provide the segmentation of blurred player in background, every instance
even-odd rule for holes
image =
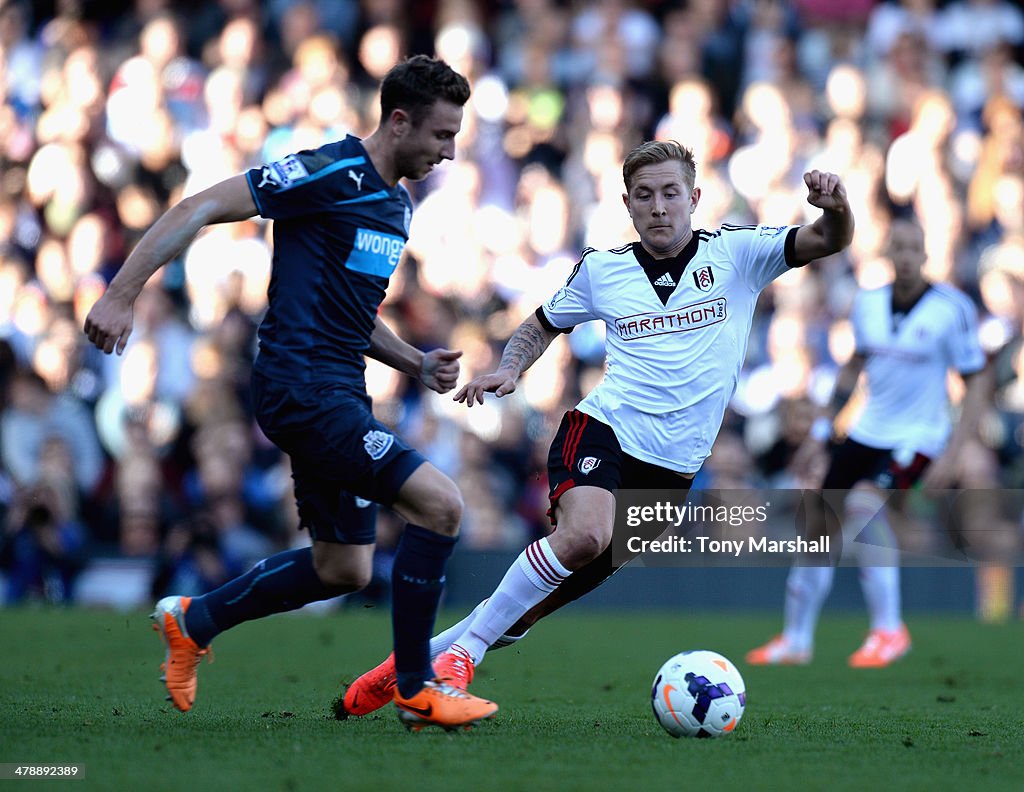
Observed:
[[[392,68],[381,84],[381,125],[364,142],[352,136],[238,175],[181,202],[160,218],[139,244],[84,322],[90,341],[106,353],[123,351],[132,328],[133,304],[149,277],[184,249],[204,225],[260,216],[274,220],[274,268],[252,384],[255,413],[264,433],[290,456],[301,524],[309,530],[313,547],[285,551],[259,562],[251,571],[200,598],[167,597],[159,601],[153,618],[168,647],[164,670],[167,689],[177,709],[189,711],[195,699],[197,665],[216,635],[240,623],[361,589],[371,578],[377,502],[389,506],[409,522],[393,561],[393,619],[399,716],[409,727],[466,725],[494,714],[497,706],[435,681],[428,646],[444,581],[444,570],[459,530],[462,502],[456,485],[373,417],[364,379],[364,355],[372,356],[442,394],[454,388],[459,371],[458,352],[438,349],[425,354],[396,337],[378,317],[378,309],[408,237],[412,203],[400,179],[422,180],[438,162],[452,158],[469,91],[468,81],[441,61],[418,55]]]
[[[809,203],[824,210],[818,220],[807,226],[726,226],[714,232],[691,229],[691,218],[700,198],[693,153],[674,142],[644,142],[625,157],[623,201],[641,240],[606,252],[587,248],[563,288],[518,327],[507,344],[497,371],[473,379],[454,396],[471,407],[490,392],[501,398],[515,391],[518,377],[538,359],[556,337],[583,322],[601,319],[607,326],[607,373],[604,380],[574,409],[565,414],[550,449],[548,468],[552,522],[558,530],[528,546],[511,566],[495,591],[466,618],[431,641],[437,675],[464,689],[487,649],[517,639],[539,618],[593,589],[615,572],[610,545],[614,526],[615,493],[619,488],[686,490],[710,452],[735,385],[745,351],[755,304],[763,288],[787,270],[841,251],[852,239],[853,219],[842,183],[836,174],[814,171],[804,174]],[[362,715],[386,704],[396,675],[391,657],[350,685],[335,713]]]
[[[844,501],[847,535],[858,535],[854,546],[860,566],[860,578],[869,613],[870,631],[862,646],[848,658],[850,667],[884,667],[908,653],[912,642],[901,615],[899,553],[886,505],[892,490],[907,490],[919,481],[931,489],[949,487],[957,477],[957,461],[966,442],[973,436],[987,400],[983,372],[987,361],[978,341],[976,310],[968,297],[949,285],[929,282],[922,273],[926,260],[924,232],[917,223],[897,218],[889,231],[889,254],[895,277],[890,285],[859,293],[851,313],[857,350],[840,372],[828,417],[820,419],[801,454],[805,461],[824,452],[824,443],[831,434],[833,420],[848,401],[862,372],[866,380],[866,405],[844,441],[831,447],[831,460],[822,485],[823,490],[850,490]],[[823,602],[831,588],[835,569],[830,566],[794,566],[787,581],[783,633],[747,655],[749,664],[804,664],[812,659],[814,631]],[[966,382],[962,414],[952,438],[947,382],[948,370],[957,371]],[[808,501],[814,505],[808,515],[811,534],[826,528],[822,501]]]

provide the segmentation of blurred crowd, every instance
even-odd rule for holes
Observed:
[[[746,363],[719,442],[699,478],[700,487],[801,486],[789,463],[854,343],[847,315],[855,292],[890,278],[884,242],[891,217],[915,215],[926,228],[929,278],[956,284],[978,302],[983,343],[997,361],[1000,388],[980,436],[964,455],[961,487],[1019,487],[1024,477],[1024,355],[1024,11],[1005,0],[506,0],[486,3],[469,0],[104,0],[0,0],[0,522],[10,600],[35,592],[57,601],[71,597],[75,573],[92,552],[155,559],[154,593],[198,594],[284,546],[300,542],[287,462],[253,423],[246,389],[270,271],[270,225],[261,220],[211,227],[147,286],[137,305],[134,334],[123,356],[105,357],[87,344],[80,327],[88,310],[149,225],[179,199],[245,169],[351,134],[365,136],[378,121],[377,81],[400,57],[435,52],[469,78],[473,87],[455,160],[411,188],[417,205],[405,262],[394,278],[381,314],[400,335],[421,348],[461,348],[464,379],[493,370],[511,330],[564,281],[585,245],[606,249],[636,238],[620,199],[622,156],[644,138],[673,138],[694,149],[703,194],[693,225],[712,229],[723,223],[800,223],[814,218],[800,175],[811,167],[841,173],[857,219],[855,243],[844,254],[783,276],[765,291],[754,320]],[[370,360],[366,379],[377,413],[460,485],[466,502],[463,543],[473,548],[517,548],[546,529],[545,456],[558,419],[603,376],[603,328],[587,324],[553,344],[511,397],[469,411]],[[398,529],[395,517],[385,514],[379,526],[385,547]]]

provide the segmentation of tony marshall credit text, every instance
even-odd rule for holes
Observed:
[[[670,536],[648,541],[639,537],[630,537],[627,541],[627,550],[631,553],[696,553],[729,554],[738,558],[745,552],[752,554],[810,554],[829,553],[830,549],[828,535],[811,541],[801,537],[785,540],[773,540],[766,537],[749,537],[734,540],[726,539],[715,539],[704,536],[688,537]]]

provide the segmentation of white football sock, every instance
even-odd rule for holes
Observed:
[[[476,612],[469,627],[451,643],[457,643],[467,651],[475,665],[479,665],[487,649],[499,639],[509,637],[505,634],[523,615],[553,591],[570,573],[557,559],[546,537],[528,546],[510,567],[495,591]]]
[[[432,638],[430,642],[430,655],[431,661],[435,660],[437,656],[447,650],[464,631],[469,627],[473,620],[483,607],[487,600],[485,599],[475,607],[471,613],[458,622]]]
[[[853,544],[861,568],[859,576],[869,615],[870,628],[890,631],[898,629],[901,623],[900,576],[898,542],[890,524],[884,502],[876,493],[855,490],[848,498],[847,505],[848,521],[856,532]]]
[[[830,566],[793,566],[787,579],[784,613],[784,626],[783,635],[795,651],[808,652],[813,649],[814,635],[818,618],[823,604],[831,588],[834,575],[834,568]]]
[[[873,491],[855,490],[847,497],[846,512],[846,524],[844,528],[844,540],[853,552],[861,567],[878,566],[899,566],[899,548],[897,540],[888,518],[888,512],[881,496]]]
[[[488,649],[490,651],[510,646],[516,643],[527,635],[529,631],[529,629],[518,635],[504,634],[494,641]]]
[[[860,571],[860,580],[869,614],[871,630],[891,631],[898,629],[902,622],[901,614],[900,569],[896,566],[881,566],[877,567],[863,567]]]
[[[483,607],[487,600],[485,599],[475,607],[469,615],[431,639],[430,646],[430,656],[432,662],[442,653],[448,649],[455,641],[469,626],[475,617]],[[487,651],[504,648],[514,644],[526,636],[530,630],[526,630],[520,635],[514,635],[504,634],[494,641]]]

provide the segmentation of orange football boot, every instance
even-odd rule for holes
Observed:
[[[906,655],[911,650],[911,642],[908,630],[902,623],[896,630],[874,630],[870,631],[864,643],[848,660],[849,666],[855,668],[877,668],[886,667]]]
[[[473,678],[474,672],[474,665],[468,652],[459,645],[454,645],[434,659],[433,667],[436,678],[457,689],[466,690]]]
[[[481,720],[493,718],[499,707],[493,702],[480,698],[435,679],[425,683],[423,688],[414,696],[407,698],[402,697],[400,692],[396,687],[394,699],[400,720],[409,730],[417,732],[430,725],[436,725],[448,731],[459,729],[468,729]]]
[[[196,695],[197,685],[197,668],[202,657],[208,655],[212,663],[212,655],[209,647],[199,647],[188,634],[185,624],[185,615],[191,602],[191,597],[171,596],[159,600],[151,617],[154,622],[153,629],[159,633],[167,647],[165,661],[161,664],[162,676],[170,698],[176,708],[184,713],[192,708]]]
[[[744,658],[749,665],[806,665],[812,660],[811,652],[795,650],[784,636],[778,635],[762,646],[749,651]]]
[[[336,702],[334,709],[336,718],[342,720],[350,716],[363,716],[373,712],[393,701],[397,682],[397,675],[393,651],[381,664],[363,674],[350,684],[340,702]]]

